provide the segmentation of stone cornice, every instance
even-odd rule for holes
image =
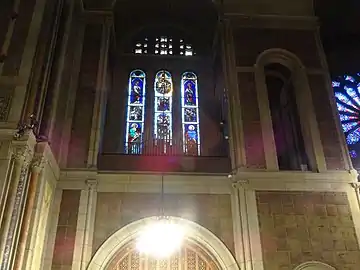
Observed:
[[[230,13],[224,13],[224,19],[231,22],[232,27],[237,28],[245,27],[260,28],[288,29],[309,30],[311,29],[314,30],[318,29],[319,25],[318,18],[309,16],[295,16],[273,15],[258,15],[252,14]]]

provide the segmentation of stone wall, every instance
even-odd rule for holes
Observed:
[[[98,193],[93,248],[93,253],[97,250],[106,239],[122,227],[132,222],[146,217],[159,215],[160,205],[160,195],[147,193]],[[231,251],[234,252],[233,233],[230,198],[230,195],[175,194],[165,195],[164,201],[165,211],[165,215],[177,216],[191,220],[203,226],[211,231],[224,242]]]
[[[77,225],[78,213],[80,197],[80,191],[74,190],[64,190],[62,196],[56,236],[54,249],[53,253],[52,270],[56,270],[63,269],[70,270],[72,265],[76,233]]]
[[[81,64],[79,76],[79,83],[77,89],[74,114],[73,115],[70,144],[69,143],[68,162],[68,167],[82,168],[87,166],[88,151],[92,125],[93,111],[96,90],[97,76],[99,64],[102,32],[102,25],[88,24],[85,29],[83,48]]]
[[[234,41],[236,65],[239,67],[252,67],[256,62],[258,56],[263,52],[269,49],[283,49],[292,53],[297,56],[307,69],[323,69],[321,61],[319,49],[316,42],[316,33],[310,30],[272,29],[234,28]],[[326,77],[322,74],[320,75],[309,75],[309,83],[312,94],[312,99],[315,110],[327,167],[330,170],[345,170],[345,165],[341,148],[341,144],[335,123],[330,103],[331,97],[326,87]],[[251,155],[251,161],[247,160],[252,168],[261,161],[260,155],[262,147],[261,132],[258,112],[256,104],[256,97],[255,84],[253,76],[246,73],[239,73],[238,78],[238,86],[240,93],[242,109],[245,145],[248,160],[249,158],[249,153],[257,153]],[[258,142],[256,145],[254,141]]]
[[[338,133],[334,117],[333,116],[330,100],[333,96],[329,97],[329,93],[326,87],[326,78],[322,75],[309,75],[309,82],[312,92],[312,96],[314,104],[321,104],[321,106],[314,106],[317,120],[322,142],[325,158],[327,169],[332,170],[341,170],[345,168],[345,165],[341,149],[341,144]],[[334,116],[338,118],[338,115]]]
[[[253,73],[238,73],[238,86],[240,94],[241,107],[242,115],[244,137],[244,141],[246,158],[246,166],[250,168],[259,168],[261,169],[266,168],[264,147],[261,127],[259,109],[257,95],[255,87],[255,79]]]
[[[18,75],[27,37],[32,17],[35,4],[36,0],[22,0],[20,2],[18,12],[15,12],[11,2],[11,9],[7,9],[6,6],[10,7],[5,2],[5,14],[1,14],[2,20],[4,20],[5,25],[10,26],[11,22],[14,21],[14,28],[11,36],[9,48],[7,52],[5,51],[5,56],[4,63],[1,75],[4,76],[16,76]],[[1,29],[2,33],[9,31],[5,26],[3,30],[3,25],[1,25]],[[4,44],[0,43],[0,47]],[[2,11],[2,5],[1,8]]]
[[[350,211],[348,200],[345,193],[317,192],[256,192],[264,265],[264,270],[292,270],[298,265],[307,261],[320,261],[331,265],[337,269],[348,270],[355,270],[359,268],[360,262],[360,252]]]

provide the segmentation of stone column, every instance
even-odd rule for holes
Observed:
[[[49,227],[48,234],[46,237],[45,243],[46,251],[45,249],[44,254],[43,267],[40,269],[51,269],[54,250],[57,231],[57,227],[59,216],[63,190],[59,189],[56,189],[55,192],[54,197],[52,201],[51,208],[51,212],[48,224]]]
[[[348,189],[347,195],[351,212],[352,217],[358,242],[359,248],[360,246],[360,183],[356,182],[351,184],[351,188]]]
[[[4,213],[6,206],[6,201],[10,184],[11,182],[11,176],[14,163],[12,158],[12,154],[10,150],[11,141],[9,140],[7,141],[2,141],[0,147],[0,224],[2,224],[2,221]]]
[[[235,255],[241,270],[263,270],[263,264],[259,226],[256,202],[255,191],[249,188],[247,181],[240,181],[233,183],[233,187],[231,197],[234,233]]]
[[[106,82],[108,67],[108,55],[110,40],[110,24],[113,22],[108,18],[103,25],[102,33],[102,37],[98,70],[97,79],[95,100],[93,113],[92,124],[89,147],[88,152],[88,167],[97,167],[97,158],[99,151],[101,137],[102,121],[102,116],[105,107],[106,97]]]
[[[243,131],[242,124],[242,117],[240,108],[241,104],[238,86],[237,83],[237,78],[235,58],[235,51],[232,30],[230,26],[230,22],[227,20],[222,21],[222,34],[223,66],[225,78],[225,85],[227,92],[229,103],[229,124],[229,144],[230,154],[232,161],[232,170],[237,170],[242,167],[245,167],[246,162]]]
[[[15,269],[22,269],[25,260],[24,259],[27,252],[31,257],[32,250],[27,248],[32,237],[31,232],[34,231],[31,227],[32,227],[34,218],[36,201],[39,199],[38,192],[38,187],[40,183],[41,173],[43,169],[44,165],[44,158],[41,156],[34,158],[31,168],[30,179],[29,178],[28,191],[26,201],[24,214],[19,238],[19,242],[15,259]]]
[[[93,179],[86,180],[87,188],[86,190],[82,190],[80,200],[76,234],[75,243],[75,247],[73,259],[72,270],[85,270],[87,266],[90,261],[92,253],[92,248],[94,228],[96,210],[97,194],[97,180]]]
[[[28,178],[29,160],[31,157],[32,152],[28,146],[21,145],[17,146],[15,144],[13,157],[14,161],[14,167],[12,172],[7,201],[6,202],[5,213],[3,221],[0,240],[1,246],[1,264],[0,269],[3,270],[11,269],[14,261],[13,258],[17,245],[18,235],[18,229],[21,223],[23,211],[24,198],[26,197]]]
[[[277,155],[276,146],[274,135],[271,116],[271,112],[268,99],[268,94],[265,75],[264,72],[264,66],[256,64],[255,67],[255,83],[257,94],[261,126],[263,142],[264,150],[265,155],[266,169],[270,171],[279,171]]]

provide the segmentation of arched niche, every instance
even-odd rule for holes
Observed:
[[[327,264],[315,261],[309,261],[311,262],[307,262],[303,263],[295,268],[294,270],[336,270],[335,268],[328,265]]]
[[[234,257],[222,241],[207,229],[191,221],[176,217],[170,217],[171,221],[185,227],[186,231],[186,238],[184,244],[186,248],[202,250],[196,254],[203,254],[199,256],[209,264],[206,265],[213,265],[213,268],[208,267],[203,270],[220,270],[224,269],[231,270],[240,270],[240,269]],[[149,217],[136,221],[125,226],[117,231],[106,240],[95,253],[88,266],[87,270],[112,270],[111,265],[113,263],[117,264],[116,260],[117,256],[126,256],[125,252],[131,252],[132,248],[132,244],[137,238],[142,230],[151,223],[155,221],[157,217]],[[202,269],[194,269],[198,270]]]
[[[295,97],[298,108],[298,112],[301,124],[302,135],[304,139],[306,152],[309,160],[309,164],[313,171],[323,171],[326,169],[325,160],[318,127],[316,120],[315,112],[312,100],[312,96],[305,67],[299,58],[294,54],[286,50],[278,48],[275,48],[266,50],[259,55],[256,61],[255,68],[256,89],[259,103],[260,119],[262,127],[264,148],[267,168],[271,170],[279,170],[277,155],[269,102],[265,71],[266,67],[273,64],[279,64],[289,71],[292,84],[293,84]]]

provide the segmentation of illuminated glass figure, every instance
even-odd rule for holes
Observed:
[[[154,136],[156,142],[160,140],[166,144],[172,144],[172,105],[173,85],[171,75],[168,71],[162,70],[157,73],[155,77],[154,90],[155,94],[154,111]],[[166,146],[163,151],[166,152]]]
[[[185,72],[182,76],[181,84],[182,114],[182,121],[183,143],[183,150],[185,154],[192,155],[200,155],[200,137],[199,118],[198,95],[198,88],[197,77],[194,73],[190,72]]]
[[[146,76],[144,72],[140,70],[136,70],[131,72],[129,77],[128,96],[126,128],[125,152],[129,154],[141,154],[142,148],[142,144],[144,128],[145,99],[145,94]]]

